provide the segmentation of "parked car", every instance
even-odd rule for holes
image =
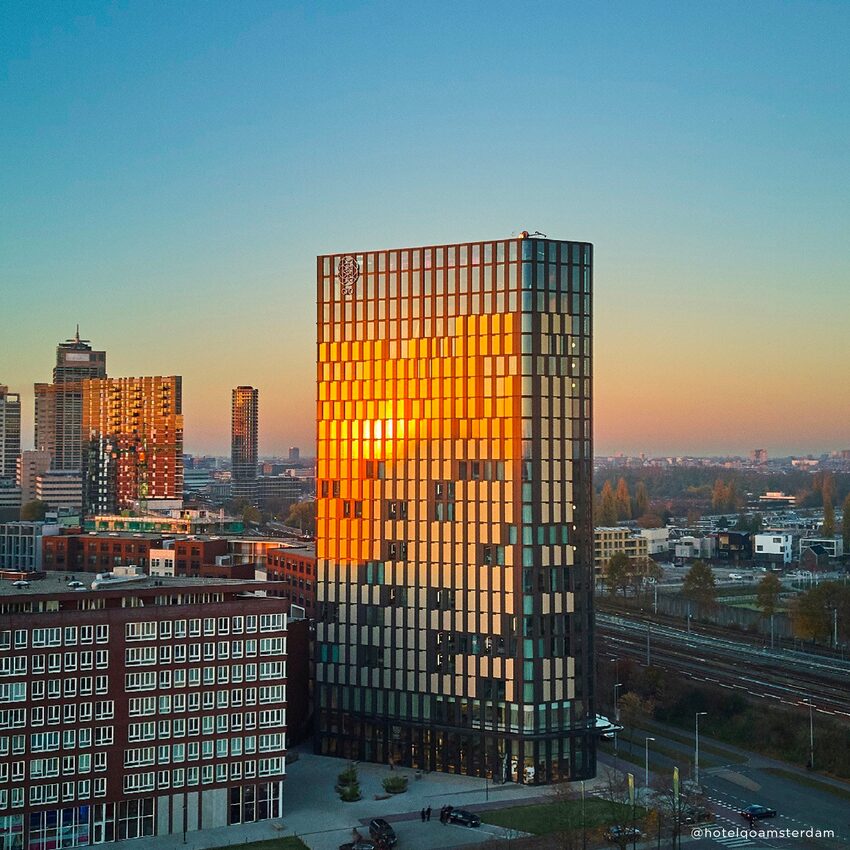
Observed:
[[[477,814],[461,809],[452,809],[448,816],[448,822],[471,827],[479,827],[481,823],[481,819]]]
[[[735,581],[740,581],[744,579],[743,575],[739,573],[728,573],[728,579]]]
[[[378,850],[376,843],[370,840],[361,839],[357,841],[345,843],[339,846],[339,850]]]
[[[635,827],[610,826],[604,833],[604,837],[610,842],[621,843],[624,839],[627,841],[634,841],[642,838],[642,832]]]
[[[69,580],[67,587],[74,589],[85,587],[83,583],[77,580]]]
[[[369,833],[372,839],[383,842],[386,846],[391,847],[397,843],[397,837],[392,826],[384,818],[375,818],[370,821],[369,826]]]
[[[22,579],[21,580],[17,580],[12,583],[12,586],[18,588],[27,588],[30,586],[30,582]]]
[[[740,811],[741,816],[751,821],[775,817],[777,816],[776,810],[770,808],[759,804],[753,804]]]

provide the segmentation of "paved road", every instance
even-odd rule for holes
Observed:
[[[742,749],[723,744],[701,734],[701,764],[700,779],[716,817],[711,828],[728,830],[730,834],[709,840],[705,846],[790,848],[812,850],[833,850],[850,847],[850,801],[802,783],[814,780],[838,788],[850,796],[850,785],[809,773],[789,764],[749,753]],[[673,765],[678,766],[683,779],[691,778],[694,753],[693,738],[677,730],[667,730],[656,723],[635,734],[637,760],[640,764],[630,764],[621,759],[616,762],[610,755],[602,754],[603,762],[631,771],[640,785],[644,782],[644,740],[647,735],[656,738],[650,745],[650,768],[654,777],[671,777]],[[748,829],[747,823],[738,813],[753,802],[777,809],[778,817],[756,824],[756,835],[735,834]],[[766,837],[768,830],[833,830],[834,839],[811,837]],[[627,745],[620,741],[620,753],[627,754]]]

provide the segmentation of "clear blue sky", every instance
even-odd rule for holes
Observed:
[[[524,228],[596,243],[596,402],[598,451],[746,451],[755,446],[799,452],[848,447],[850,287],[850,2],[509,3],[4,2],[0,9],[0,380],[31,398],[31,382],[49,378],[54,346],[80,323],[83,334],[108,351],[109,374],[183,374],[188,450],[224,452],[228,448],[230,387],[249,382],[261,389],[261,454],[311,444],[313,433],[314,256],[319,252],[507,236]]]

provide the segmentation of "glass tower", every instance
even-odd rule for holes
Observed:
[[[232,389],[232,418],[231,441],[232,479],[232,495],[234,499],[241,498],[247,499],[252,505],[256,505],[258,500],[257,466],[258,462],[258,389],[248,386],[240,386]]]
[[[589,777],[595,773],[592,575],[593,570],[591,360],[592,245],[538,237],[318,257],[318,503],[317,750],[330,755],[529,783]]]

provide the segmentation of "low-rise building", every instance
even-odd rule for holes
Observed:
[[[622,553],[633,559],[644,558],[648,557],[648,540],[629,527],[597,527],[594,531],[594,567],[597,574],[603,572],[610,558],[615,554]]]
[[[647,540],[648,555],[663,555],[668,553],[670,548],[669,541],[669,528],[654,528],[640,529],[638,533]]]
[[[831,537],[815,536],[802,537],[799,542],[799,550],[802,554],[804,548],[818,545],[822,546],[827,555],[831,559],[842,558],[844,554],[843,535],[836,535]]]
[[[721,560],[732,561],[739,561],[750,560],[753,554],[752,543],[752,536],[751,532],[729,531],[724,531],[716,534],[716,557]]]
[[[716,551],[716,539],[712,536],[699,537],[690,535],[686,535],[677,539],[674,544],[673,549],[674,558],[679,561],[702,559],[708,560],[714,558]]]
[[[22,588],[0,582],[0,737],[0,811],[0,846],[12,848],[78,847],[124,839],[161,837],[282,816],[286,737],[287,602],[264,595],[261,583],[197,579],[132,577],[128,575],[99,583],[99,589],[71,587],[65,574],[50,573]]]
[[[117,532],[93,533],[68,533],[46,538],[43,542],[43,563],[46,570],[97,572],[111,569],[116,566],[138,566],[147,570],[150,560],[150,551],[162,546],[162,536],[155,534],[121,534]]]
[[[42,522],[13,521],[0,524],[0,570],[27,572],[35,572],[43,569],[43,541],[54,537],[59,534],[59,525]]]
[[[770,532],[768,533],[758,533],[754,535],[753,544],[753,560],[759,562],[766,562],[785,565],[791,563],[793,556],[793,538],[790,533],[778,532]]]

